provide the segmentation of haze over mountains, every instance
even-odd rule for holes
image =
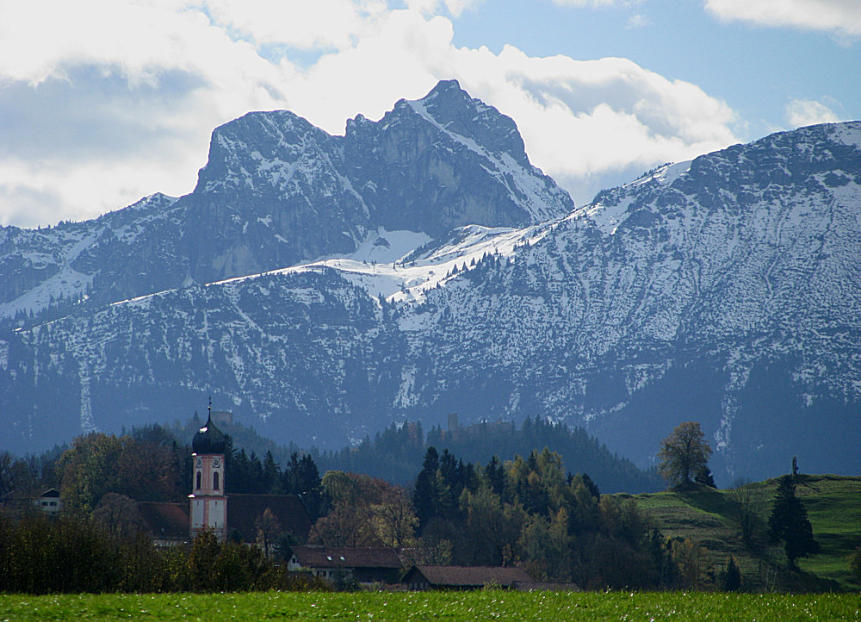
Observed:
[[[20,452],[40,449],[85,431],[184,418],[211,393],[215,402],[281,442],[337,447],[403,419],[442,424],[455,411],[463,422],[543,416],[586,427],[614,450],[646,466],[663,438],[682,420],[699,420],[717,451],[712,466],[724,483],[739,475],[757,478],[785,471],[794,454],[805,471],[861,472],[861,122],[812,126],[659,168],[625,186],[600,193],[590,205],[577,208],[563,190],[529,163],[514,121],[465,93],[454,81],[442,82],[420,101],[400,101],[378,123],[359,117],[348,122],[345,136],[331,136],[288,111],[252,113],[216,129],[195,192],[179,199],[156,195],[95,220],[39,230],[0,229],[0,404],[4,431],[0,446]]]

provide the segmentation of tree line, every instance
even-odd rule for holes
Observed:
[[[574,472],[587,472],[605,491],[635,493],[661,490],[661,476],[655,471],[643,471],[628,460],[613,453],[583,429],[535,417],[525,419],[520,426],[512,422],[487,422],[444,430],[438,425],[425,432],[420,422],[395,423],[357,446],[332,452],[310,451],[322,470],[339,470],[364,473],[404,485],[410,485],[422,466],[422,456],[431,445],[439,451],[447,450],[470,462],[486,462],[494,456],[528,455],[532,449],[547,447],[561,456],[567,470]]]
[[[446,448],[427,447],[408,487],[363,474],[329,468],[322,478],[312,455],[293,452],[281,466],[268,449],[262,457],[236,449],[228,436],[226,489],[228,493],[296,494],[303,500],[314,523],[308,541],[329,546],[389,546],[399,551],[407,564],[524,565],[537,580],[574,583],[585,588],[698,588],[700,548],[695,541],[664,538],[630,497],[603,494],[589,473],[568,471],[560,454],[545,447],[502,461],[496,454],[484,463],[468,461]],[[191,451],[160,426],[148,426],[122,436],[92,434],[77,438],[69,449],[36,459],[13,459],[7,454],[0,455],[0,493],[53,483],[59,487],[67,512],[52,521],[31,508],[18,517],[0,510],[0,591],[47,591],[263,589],[267,586],[288,586],[292,580],[271,565],[272,559],[288,557],[295,541],[282,532],[273,516],[258,516],[257,527],[264,543],[262,556],[245,550],[238,542],[196,541],[190,546],[158,552],[135,519],[135,501],[180,501],[186,498],[191,482]],[[661,471],[671,486],[683,488],[695,480],[711,479],[706,464],[710,451],[698,424],[685,422],[661,444]],[[802,503],[794,494],[795,475],[781,479],[766,532],[772,540],[783,542],[789,563],[818,549]],[[414,451],[425,442],[418,429],[405,426],[388,430],[380,435],[382,445],[407,438],[400,451]],[[758,547],[758,534],[766,530],[752,516],[750,544]],[[731,558],[724,587],[734,586],[738,569]],[[217,578],[205,579],[199,575],[205,559]],[[531,424],[540,432],[553,428],[537,421]],[[63,570],[53,575],[50,568],[61,565]]]
[[[91,517],[68,513],[51,518],[36,512],[30,512],[14,521],[0,512],[0,593],[115,592],[202,592],[330,589],[327,585],[305,573],[288,573],[283,565],[268,557],[257,547],[251,547],[229,540],[220,544],[212,533],[203,532],[188,545],[157,550],[148,534],[123,534],[113,533]]]

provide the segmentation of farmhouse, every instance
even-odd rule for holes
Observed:
[[[394,550],[386,547],[353,548],[349,547],[329,548],[321,546],[294,546],[287,568],[291,571],[305,570],[310,572],[315,576],[331,582],[353,580],[358,583],[392,583],[396,582],[402,569],[401,561]]]
[[[532,584],[533,580],[523,569],[512,567],[476,567],[454,566],[413,566],[405,576],[402,582],[411,590],[421,590],[440,589],[459,590],[478,589],[489,586],[512,589],[516,589],[522,585]]]

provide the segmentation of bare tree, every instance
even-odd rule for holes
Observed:
[[[262,543],[264,555],[268,558],[271,557],[271,548],[282,531],[280,523],[274,513],[267,507],[263,512],[255,521],[259,542]]]
[[[136,501],[127,496],[116,493],[110,492],[103,495],[93,513],[93,520],[102,526],[111,534],[122,537],[128,537],[144,529],[144,521],[138,510]]]
[[[765,506],[761,495],[752,484],[743,480],[737,480],[728,497],[736,504],[736,516],[742,540],[747,548],[752,551],[760,549],[765,542],[766,536],[766,526],[762,515]]]

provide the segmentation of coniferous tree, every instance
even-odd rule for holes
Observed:
[[[795,568],[795,559],[817,553],[820,549],[819,545],[814,538],[812,528],[802,501],[795,495],[795,483],[792,476],[786,475],[780,478],[773,508],[769,520],[769,536],[773,542],[783,541],[786,554],[790,567]]]
[[[741,573],[732,555],[731,554],[726,571],[723,577],[723,583],[722,587],[724,591],[737,591],[741,586]]]
[[[413,495],[413,503],[419,522],[419,528],[423,529],[429,520],[436,514],[437,506],[436,474],[439,467],[439,457],[435,448],[431,446],[426,450],[423,466],[417,477]]]
[[[712,488],[716,488],[713,476],[707,465],[701,465],[696,472],[694,479],[696,483]]]

